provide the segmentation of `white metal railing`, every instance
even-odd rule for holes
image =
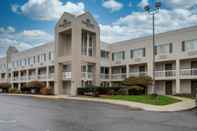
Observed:
[[[121,73],[117,74],[112,74],[111,76],[113,81],[114,80],[122,80],[126,79],[126,73]]]
[[[107,74],[101,73],[100,76],[101,79],[109,79],[109,74]]]
[[[13,81],[19,81],[19,77],[13,77]]]
[[[180,71],[180,75],[183,76],[197,76],[197,68],[192,68],[194,69],[181,69]]]
[[[49,79],[54,79],[54,73],[49,73],[48,78]]]
[[[63,72],[63,80],[68,80],[72,78],[72,76],[71,72]]]
[[[36,75],[29,75],[29,80],[36,80]]]
[[[147,74],[147,72],[130,72],[129,74],[129,78],[131,76],[146,76]]]
[[[91,72],[82,72],[82,79],[85,80],[93,80],[93,73]]]
[[[27,76],[21,76],[20,80],[21,79],[23,81],[27,80]]]
[[[38,77],[38,79],[46,79],[47,77],[47,75],[45,74],[39,74]]]
[[[163,77],[161,78],[175,77],[176,75],[176,70],[165,70],[161,71],[155,71],[155,76],[156,78],[160,78]]]

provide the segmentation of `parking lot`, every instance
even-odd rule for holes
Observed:
[[[107,104],[91,102],[86,102],[70,100],[63,100],[42,99],[29,97],[11,96],[0,95],[0,131],[197,131],[197,110],[195,109],[189,111],[165,113],[166,112],[150,112],[137,110],[133,110],[126,107],[118,106]]]

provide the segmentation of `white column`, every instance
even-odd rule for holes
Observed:
[[[18,74],[18,82],[19,80],[18,86],[18,90],[21,90],[21,82],[20,84],[21,78],[21,71],[19,71]]]
[[[29,81],[29,70],[26,70],[26,81]]]
[[[48,82],[49,78],[49,66],[46,66],[46,85],[48,89],[49,87],[49,80]]]
[[[36,68],[35,75],[35,79],[38,80],[38,68]]]
[[[176,94],[180,94],[180,60],[176,60]]]
[[[48,82],[49,76],[49,66],[46,66],[46,76]]]

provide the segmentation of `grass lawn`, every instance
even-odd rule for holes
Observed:
[[[100,98],[108,99],[121,100],[130,101],[143,103],[155,105],[166,105],[176,103],[180,101],[180,100],[166,96],[159,96],[156,98],[152,96],[142,96],[144,95],[136,96],[129,96],[125,95],[127,96],[118,95],[114,95],[112,96],[103,96]]]

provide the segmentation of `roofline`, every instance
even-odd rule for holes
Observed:
[[[156,33],[156,37],[166,35],[167,33],[171,33],[184,32],[195,30],[197,30],[197,25],[193,25],[195,26],[190,26],[186,27],[173,30],[171,30],[159,33]],[[114,45],[122,43],[122,44],[126,42],[133,41],[139,41],[152,39],[152,35],[146,35],[148,36],[139,37],[131,39],[121,41],[110,43],[108,44],[113,45]]]

